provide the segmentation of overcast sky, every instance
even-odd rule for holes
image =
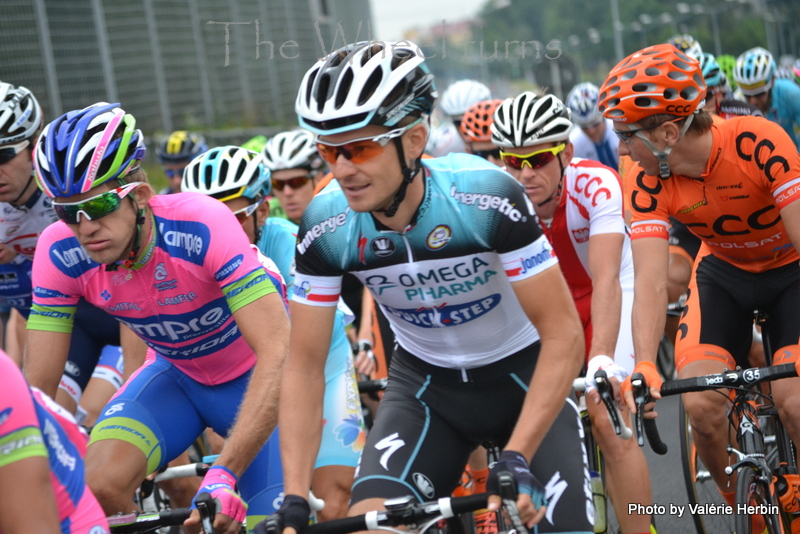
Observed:
[[[375,38],[385,40],[400,40],[404,30],[416,26],[424,27],[442,23],[442,19],[455,22],[475,15],[487,0],[370,0],[371,4]]]

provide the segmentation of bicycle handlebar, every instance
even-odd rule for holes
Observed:
[[[449,497],[430,502],[416,503],[412,496],[390,499],[384,502],[385,510],[368,512],[362,515],[332,520],[314,524],[302,530],[302,534],[345,534],[368,530],[385,530],[400,526],[408,526],[412,529],[440,518],[450,518],[487,507],[488,493],[453,498]],[[266,520],[258,524],[254,532],[261,534],[281,534],[278,530],[280,525],[275,513]]]
[[[370,393],[375,393],[380,392],[385,390],[388,380],[386,377],[381,379],[363,381],[359,381],[357,385],[359,392],[363,394]]]
[[[132,534],[151,531],[158,528],[169,526],[180,526],[188,519],[194,509],[188,508],[177,508],[158,512],[136,512],[129,514],[112,516],[107,518],[110,529],[115,534]],[[214,530],[210,526],[215,514],[215,505],[209,493],[204,493],[197,497],[198,509],[201,514],[201,520],[208,520],[208,527],[202,531],[208,534],[213,534]]]
[[[773,366],[731,370],[720,373],[669,381],[664,383],[661,389],[662,396],[667,396],[690,392],[696,392],[724,388],[747,387],[753,386],[761,382],[798,376],[795,364],[781,364]]]

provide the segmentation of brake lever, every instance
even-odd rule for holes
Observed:
[[[521,520],[516,503],[518,494],[517,485],[510,472],[505,471],[498,474],[498,482],[500,497],[511,521],[518,534],[528,534],[528,530]]]

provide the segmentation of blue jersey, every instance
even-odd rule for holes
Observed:
[[[314,198],[304,214],[298,238],[293,300],[311,306],[334,306],[338,301],[343,273],[351,272],[368,288],[390,322],[399,344],[407,351],[436,366],[451,368],[471,368],[487,365],[515,353],[538,340],[538,333],[526,316],[510,283],[528,278],[557,264],[554,252],[537,223],[532,206],[521,185],[505,172],[475,155],[455,154],[442,158],[422,160],[425,194],[412,222],[400,233],[384,227],[369,213],[353,212],[337,182],[333,182]]]
[[[783,79],[776,79],[772,89],[771,106],[766,115],[766,118],[779,124],[789,135],[794,141],[796,146],[800,149],[800,87],[791,80]]]
[[[32,303],[32,286],[31,279],[32,261],[20,255],[11,262],[0,266],[0,304],[5,305],[11,308],[16,308],[24,317],[28,318]]]
[[[293,287],[295,275],[295,245],[297,241],[298,226],[285,219],[270,217],[261,229],[261,235],[257,245],[259,250],[276,264],[288,288]],[[326,376],[338,371],[342,372],[346,367],[345,362],[340,361],[343,354],[350,352],[350,345],[345,332],[346,325],[353,321],[353,314],[340,298],[338,305],[326,368]],[[346,351],[342,349],[343,345],[347,347]]]

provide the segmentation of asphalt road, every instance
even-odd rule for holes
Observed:
[[[667,397],[657,402],[658,426],[661,437],[668,447],[668,453],[663,456],[656,455],[646,444],[646,456],[649,464],[654,504],[660,507],[657,511],[655,518],[658,534],[691,534],[696,532],[688,502],[687,492],[684,481],[680,450],[679,415],[679,397]],[[727,534],[731,531],[727,524],[732,524],[732,518],[725,515],[704,515],[709,534]],[[707,484],[708,494],[716,503],[723,504],[722,498],[710,480]]]

